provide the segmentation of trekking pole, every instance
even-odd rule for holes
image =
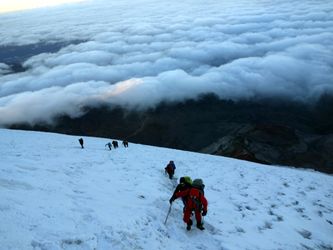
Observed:
[[[206,217],[201,215],[202,219],[202,225],[204,225],[204,217]]]
[[[169,209],[164,223],[166,225],[167,220],[171,211],[172,203],[171,203],[169,207]]]

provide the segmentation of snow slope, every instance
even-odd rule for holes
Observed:
[[[325,174],[289,168],[268,166],[226,158],[130,143],[128,148],[121,147],[109,151],[104,146],[110,139],[85,137],[85,148],[81,149],[78,142],[79,137],[57,134],[0,129],[0,249],[35,249],[41,250],[76,249],[250,249],[333,249],[333,177]],[[208,213],[205,219],[206,230],[202,232],[194,227],[190,232],[186,231],[182,218],[182,207],[180,199],[174,202],[166,226],[164,222],[169,206],[168,202],[177,180],[170,181],[164,173],[164,168],[169,160],[174,160],[176,165],[176,178],[187,174],[193,178],[202,178],[206,185],[205,193],[209,202]]]

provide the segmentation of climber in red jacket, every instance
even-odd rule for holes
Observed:
[[[192,211],[194,211],[196,220],[197,222],[197,226],[200,230],[204,230],[205,228],[203,227],[201,214],[203,216],[207,215],[207,211],[208,203],[204,195],[203,188],[204,188],[204,184],[203,184],[201,179],[197,179],[192,182],[192,187],[186,190],[177,193],[172,197],[170,201],[171,203],[176,199],[180,197],[187,197],[187,202],[186,200],[184,215],[183,219],[186,224],[187,222],[187,230],[190,230],[193,223],[191,219]]]

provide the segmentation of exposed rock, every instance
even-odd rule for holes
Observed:
[[[203,150],[204,152],[256,162],[268,164],[278,164],[296,166],[301,166],[309,168],[316,168],[322,171],[328,172],[332,172],[333,154],[329,153],[333,151],[333,135],[321,136],[307,136],[308,138],[303,134],[298,132],[294,129],[280,125],[266,124],[262,125],[246,126],[233,134],[220,138],[219,140]]]
[[[142,112],[124,110],[119,107],[101,107],[87,110],[83,116],[78,118],[59,117],[54,125],[41,124],[34,126],[23,124],[12,125],[12,128],[27,129],[58,132],[62,133],[105,137],[117,139],[126,139],[131,142],[220,155],[267,164],[284,165],[306,168],[310,168],[329,173],[333,173],[332,161],[333,141],[333,110],[325,107],[333,102],[333,98],[325,97],[325,101],[319,102],[318,106],[308,106],[301,104],[288,102],[284,100],[266,101],[262,100],[258,102],[250,101],[239,102],[223,101],[211,95],[197,100],[189,100],[183,103],[171,104],[162,104],[156,108]]]

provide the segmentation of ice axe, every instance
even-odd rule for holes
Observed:
[[[166,225],[167,220],[171,211],[172,203],[170,203],[170,204],[166,218],[164,224]]]

